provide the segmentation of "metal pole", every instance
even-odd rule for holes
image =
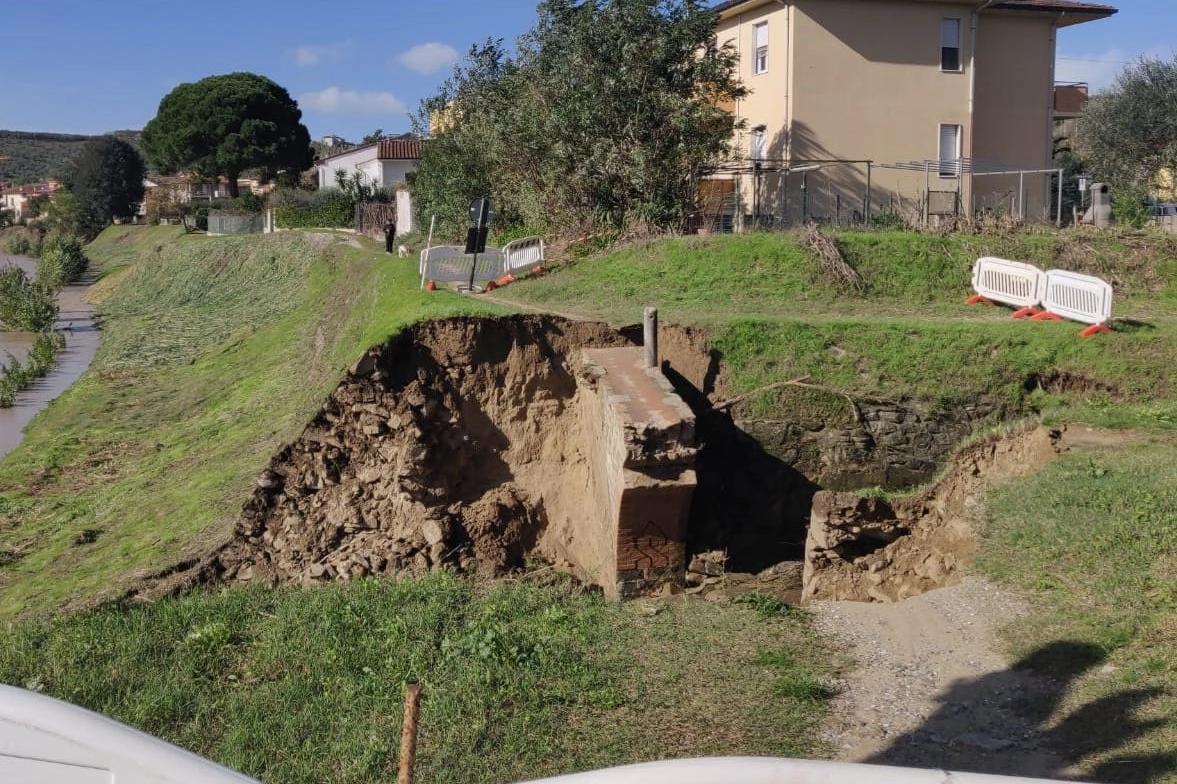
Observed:
[[[922,220],[925,227],[928,223],[930,218],[930,162],[925,161],[925,188],[922,209]]]
[[[421,688],[419,684],[409,684],[406,689],[398,779],[398,784],[413,784],[418,730],[419,703],[421,694]]]
[[[1056,226],[1061,228],[1062,214],[1063,188],[1063,182],[1064,170],[1061,168],[1057,170],[1058,174],[1058,186],[1056,212]]]
[[[865,222],[868,226],[871,222],[872,196],[872,162],[868,161],[867,166],[865,203],[863,211]]]
[[[643,335],[645,367],[648,369],[658,367],[657,327],[657,309],[653,307],[645,307],[643,317]]]
[[[1025,196],[1024,183],[1024,172],[1019,172],[1018,210],[1019,218],[1024,222],[1026,217],[1024,201]]]
[[[802,185],[801,183],[803,208],[802,213],[802,224],[803,226],[808,224],[809,205],[809,195],[807,183],[808,175],[808,171],[803,173]]]

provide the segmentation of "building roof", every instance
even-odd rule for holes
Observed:
[[[421,140],[401,137],[384,138],[378,142],[356,146],[318,160],[315,166],[319,166],[343,155],[350,155],[363,151],[374,151],[376,160],[416,160],[420,159]]]
[[[420,159],[421,141],[416,139],[385,139],[379,142],[379,148],[377,156],[378,160],[416,160]]]
[[[996,0],[987,7],[998,10],[1038,12],[1072,14],[1084,17],[1074,21],[1087,21],[1114,15],[1118,9],[1109,5],[1071,0]],[[764,0],[725,0],[712,7],[712,10],[721,13]],[[981,0],[972,0],[972,4],[978,5]]]

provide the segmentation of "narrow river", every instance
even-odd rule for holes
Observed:
[[[89,366],[93,359],[99,343],[99,334],[93,322],[93,306],[82,298],[94,278],[88,272],[80,281],[65,288],[58,296],[59,313],[55,328],[64,331],[66,338],[66,348],[58,354],[57,363],[47,375],[19,394],[13,407],[0,409],[0,459],[19,445],[25,427],[34,416],[74,383]],[[31,333],[0,332],[0,361],[8,364],[8,353],[23,362],[35,336]],[[36,272],[36,259],[0,254],[0,268],[7,266],[18,266],[31,276]]]

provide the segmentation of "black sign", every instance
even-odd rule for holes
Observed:
[[[488,232],[488,228],[485,225],[479,228],[477,227],[472,227],[468,230],[464,252],[467,254],[476,254],[485,252]]]
[[[483,228],[493,221],[495,214],[491,201],[489,197],[481,197],[473,200],[470,205],[470,222],[476,227]]]

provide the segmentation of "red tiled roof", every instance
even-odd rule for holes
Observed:
[[[377,156],[378,160],[416,160],[420,159],[421,144],[420,140],[410,139],[385,139],[380,142]]]
[[[995,9],[1006,10],[1016,10],[1087,14],[1099,16],[1108,16],[1117,13],[1117,9],[1109,5],[1071,0],[997,0],[990,7]],[[738,7],[751,0],[725,0],[713,6],[711,10],[721,13]]]

